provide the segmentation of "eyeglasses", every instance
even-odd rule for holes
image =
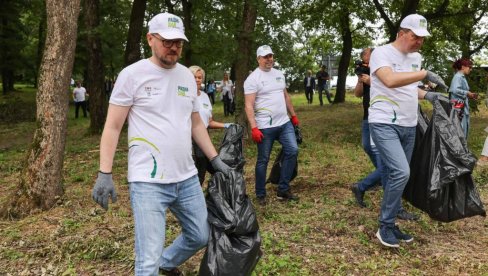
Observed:
[[[176,45],[177,48],[182,48],[184,44],[184,40],[166,40],[157,36],[156,36],[152,34],[153,37],[162,42],[163,46],[167,48],[170,48],[174,46],[172,45]]]

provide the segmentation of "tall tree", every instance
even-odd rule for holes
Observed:
[[[88,32],[86,38],[86,46],[88,54],[87,74],[86,87],[90,97],[89,106],[90,104],[90,133],[101,133],[104,126],[107,108],[107,98],[105,94],[104,76],[104,69],[102,55],[102,46],[99,29],[100,23],[99,15],[100,13],[100,0],[84,0],[84,7],[85,11],[84,15],[85,25]]]
[[[75,51],[78,19],[80,7],[80,0],[46,0],[47,24],[46,46],[41,65],[39,81],[39,88],[36,99],[37,105],[37,127],[35,131],[33,141],[27,157],[27,161],[21,174],[18,190],[12,194],[8,203],[0,212],[3,217],[21,217],[37,210],[46,210],[52,207],[63,193],[62,174],[66,136],[68,101],[67,90],[69,86]]]
[[[130,18],[129,28],[125,53],[124,58],[125,66],[129,65],[141,59],[141,41],[144,19],[146,7],[146,0],[134,0],[132,6],[132,10]]]
[[[236,112],[235,114],[236,122],[242,125],[246,125],[247,119],[244,109],[244,93],[243,84],[248,75],[248,72],[250,68],[249,57],[254,56],[254,52],[252,48],[253,44],[253,35],[257,17],[257,9],[255,0],[245,0],[242,16],[241,26],[236,37],[237,37],[238,50],[236,58],[236,65],[235,69],[236,75],[236,105]]]

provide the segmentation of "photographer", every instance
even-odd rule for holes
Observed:
[[[376,147],[372,146],[370,136],[368,120],[368,110],[370,103],[370,76],[369,61],[371,53],[374,49],[370,48],[365,48],[361,53],[360,58],[362,59],[355,62],[356,67],[355,69],[355,73],[358,77],[358,81],[354,90],[355,97],[363,97],[363,106],[362,135],[362,145],[365,152],[366,152],[376,169],[361,181],[352,185],[351,189],[357,203],[360,207],[367,207],[363,200],[365,192],[378,184],[381,180],[381,161]]]

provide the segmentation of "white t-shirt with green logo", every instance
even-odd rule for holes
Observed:
[[[164,69],[152,63],[147,58],[133,64],[122,70],[117,79],[110,100],[111,104],[131,107],[128,114],[128,142],[129,146],[128,163],[128,182],[170,183],[179,182],[189,178],[197,173],[192,157],[191,126],[191,113],[199,111],[196,88],[194,77],[190,70],[179,63],[172,69]]]
[[[388,44],[377,48],[372,52],[369,65],[371,72],[371,79],[369,116],[368,119],[369,123],[376,123],[393,124],[406,127],[417,126],[417,109],[418,105],[417,82],[397,88],[387,88],[376,75],[376,71],[380,68],[385,67],[390,67],[393,72],[413,72],[421,70],[421,56],[418,52],[405,54],[400,52],[390,44]]]
[[[244,82],[244,90],[246,95],[256,93],[256,98],[254,106],[255,118],[258,128],[263,129],[281,126],[289,121],[285,99],[284,90],[286,87],[286,83],[284,75],[280,71],[273,68],[268,72],[262,70],[258,68],[252,72]]]
[[[197,98],[200,105],[199,112],[201,118],[206,128],[208,127],[210,118],[212,117],[212,106],[208,96],[205,92],[201,91],[200,95]]]

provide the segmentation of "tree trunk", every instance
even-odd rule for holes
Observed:
[[[105,121],[107,109],[107,99],[105,94],[104,73],[102,54],[102,48],[100,36],[98,30],[99,24],[99,4],[100,0],[85,0],[85,21],[86,29],[89,30],[87,37],[87,45],[88,59],[87,72],[88,70],[86,88],[89,95],[90,125],[90,133],[94,134],[102,132]]]
[[[37,50],[35,74],[34,87],[38,88],[38,83],[39,69],[41,65],[42,57],[44,48],[45,40],[46,20],[46,12],[47,11],[44,10],[40,11],[41,15],[41,19],[39,23],[38,30],[38,41]]]
[[[37,95],[37,127],[35,131],[33,141],[27,157],[27,162],[21,174],[18,190],[12,194],[10,202],[0,210],[0,216],[12,218],[21,217],[40,210],[51,209],[63,194],[62,173],[66,135],[68,103],[68,96],[67,92],[70,82],[73,65],[76,42],[77,22],[80,6],[80,0],[46,0],[47,22],[47,29],[46,46],[41,65],[39,80],[39,89]]]
[[[235,69],[236,80],[235,83],[236,90],[235,91],[236,105],[235,118],[236,122],[244,126],[247,126],[247,118],[244,109],[244,91],[243,84],[248,75],[248,71],[250,70],[249,64],[249,59],[254,56],[252,48],[253,44],[253,39],[252,35],[255,27],[257,16],[257,10],[255,0],[245,0],[241,25],[237,35],[238,51]]]
[[[140,46],[142,34],[144,19],[145,12],[146,8],[146,0],[134,0],[133,2],[130,19],[128,34],[127,43],[124,58],[125,67],[141,59],[141,53]]]
[[[345,88],[346,84],[347,72],[351,55],[353,43],[352,42],[352,33],[350,27],[349,16],[345,16],[341,18],[341,28],[343,43],[342,51],[338,69],[338,79],[336,89],[336,94],[333,103],[341,103],[345,102],[345,96],[346,90]]]

